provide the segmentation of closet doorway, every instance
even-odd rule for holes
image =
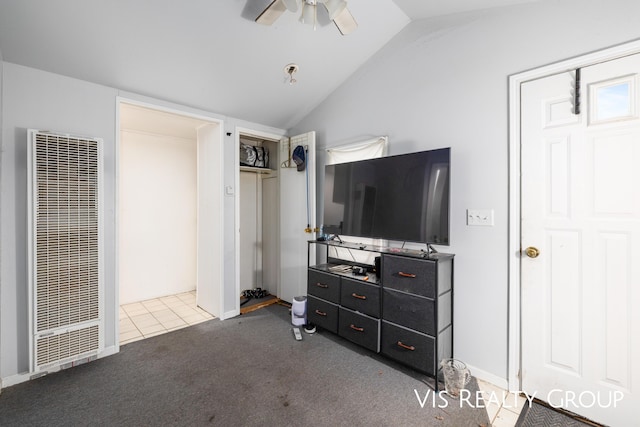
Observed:
[[[278,292],[278,243],[279,239],[278,216],[279,197],[278,164],[278,147],[280,143],[276,136],[259,135],[249,132],[239,132],[239,217],[240,231],[239,258],[240,262],[239,281],[241,291],[262,290],[275,297]],[[261,297],[247,302],[251,304],[260,303]]]
[[[236,246],[236,285],[238,294],[254,285],[290,304],[295,296],[306,295],[308,259],[315,259],[315,247],[308,247],[307,241],[315,239],[316,215],[316,185],[315,181],[316,169],[315,131],[292,136],[276,135],[236,127],[237,134],[237,153],[243,153],[242,144],[267,147],[269,158],[266,167],[244,166],[240,157],[237,178],[239,195],[236,199],[237,242],[242,242]],[[304,151],[304,167],[300,167],[292,158],[292,153],[299,145]],[[245,173],[255,174],[241,177]]]
[[[202,184],[202,174],[210,177],[214,174],[199,167],[205,154],[215,152],[220,140],[215,138],[220,123],[201,118],[133,103],[119,102],[118,184],[118,262],[120,325],[120,343],[123,344],[211,319],[219,302],[213,297],[221,290],[213,285],[210,272],[198,270],[198,256],[200,252],[216,253],[215,244],[206,243],[207,248],[201,247],[206,238],[202,233],[217,228],[215,217],[207,224],[198,221],[203,209],[213,210],[210,203],[203,203],[202,191],[207,189]],[[209,166],[220,169],[214,162]]]

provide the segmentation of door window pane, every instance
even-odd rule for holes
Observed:
[[[600,87],[596,89],[596,121],[602,121],[631,116],[631,109],[630,82],[624,82],[624,83]]]

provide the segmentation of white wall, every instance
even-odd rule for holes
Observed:
[[[389,135],[389,155],[448,146],[452,148],[451,185],[451,247],[440,247],[441,251],[455,253],[455,313],[454,346],[455,356],[495,379],[507,379],[508,225],[508,75],[639,38],[640,3],[635,0],[553,0],[469,14],[413,22],[317,108],[291,130],[292,134],[315,128],[319,150],[374,135]],[[468,227],[465,221],[467,208],[495,209],[495,227]],[[322,165],[319,165],[318,194],[322,194]]]
[[[1,249],[0,269],[1,315],[0,346],[1,358],[0,375],[5,378],[28,370],[28,318],[26,245],[27,241],[27,129],[34,128],[104,138],[105,250],[106,313],[105,318],[106,348],[117,345],[115,327],[118,317],[115,308],[115,200],[115,100],[117,90],[8,63],[3,63],[3,126],[0,205]]]
[[[233,313],[239,310],[239,292],[236,288],[236,234],[237,230],[235,189],[237,169],[237,156],[233,132],[237,126],[282,135],[285,131],[151,98],[10,63],[3,62],[2,67],[2,137],[0,179],[0,373],[3,384],[18,382],[27,379],[22,375],[28,371],[28,328],[26,234],[27,178],[27,129],[31,128],[100,137],[104,139],[105,207],[105,321],[106,347],[112,351],[117,347],[116,323],[118,319],[117,303],[116,252],[116,178],[117,169],[115,139],[116,131],[116,112],[118,96],[135,101],[224,122],[224,128],[230,130],[223,142],[223,164],[232,166],[223,169],[224,188],[229,187],[232,191],[224,196],[223,216],[225,225],[223,239],[223,291],[222,312]]]
[[[196,141],[167,135],[158,135],[123,129],[120,134],[119,229],[120,242],[119,265],[119,296],[121,304],[150,299],[172,294],[196,290],[197,175],[196,170],[197,160]]]

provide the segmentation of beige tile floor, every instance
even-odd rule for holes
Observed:
[[[215,318],[213,316],[196,306],[196,295],[193,291],[144,301],[121,305],[119,310],[120,344],[121,345],[189,326]]]
[[[511,427],[515,426],[517,420],[523,408],[527,403],[527,399],[519,395],[515,395],[493,384],[478,379],[478,386],[481,391],[490,422],[492,427]]]

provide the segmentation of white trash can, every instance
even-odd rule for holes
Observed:
[[[299,297],[294,297],[291,308],[292,324],[295,326],[302,326],[307,323],[306,308],[306,304],[307,300],[306,296],[297,296]]]

